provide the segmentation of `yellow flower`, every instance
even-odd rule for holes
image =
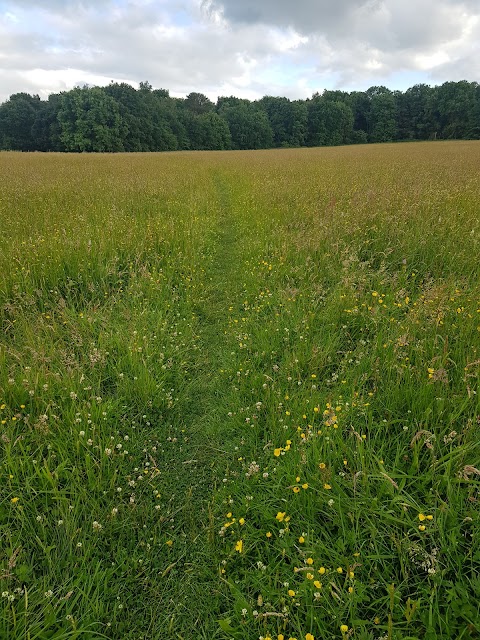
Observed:
[[[427,515],[426,518],[428,520],[433,520],[433,515]]]
[[[348,632],[348,626],[346,625],[341,625],[340,628],[341,633],[343,634]]]
[[[271,538],[272,537],[272,533],[271,532],[267,532],[266,535],[267,538]]]
[[[173,545],[173,541],[170,539],[171,540],[167,540],[166,543],[168,546],[172,546]]]
[[[300,536],[298,540],[299,543],[301,544],[305,542],[305,538],[302,536]]]
[[[284,640],[284,635],[282,634],[278,634],[277,639],[278,640]]]
[[[312,573],[308,573],[307,572],[306,577],[308,580],[313,580],[314,576]]]
[[[245,524],[245,518],[239,518],[241,519],[237,522],[240,524]]]
[[[354,573],[353,571],[349,571],[349,575],[348,573],[349,578],[354,578]]]
[[[313,558],[309,557],[308,559],[307,557],[306,563],[309,565],[313,565],[314,563],[314,562]]]
[[[292,489],[294,493],[298,493],[300,492],[300,488],[298,486],[294,486]]]
[[[318,569],[318,573],[322,575],[326,573],[326,571],[325,566],[324,568],[323,566]]]
[[[343,569],[342,567],[338,567],[337,569],[337,573],[341,574],[343,573]]]
[[[276,448],[274,451],[274,456],[279,457],[281,454],[282,449],[280,448]]]
[[[426,518],[426,516],[422,513],[421,512],[418,516],[418,518],[420,521],[424,521]]]
[[[418,527],[420,531],[423,531],[421,532],[425,531],[426,528],[425,525],[419,525],[419,527]]]
[[[322,583],[320,581],[316,580],[315,582],[314,580],[314,585],[317,589],[321,589],[322,587]]]
[[[319,468],[323,470],[324,469],[326,468],[326,464],[322,462],[322,463],[319,464]]]
[[[290,597],[294,597],[295,595],[295,591],[291,589],[288,590],[288,594]]]
[[[348,591],[351,595],[354,591],[354,588],[350,586],[349,588],[348,586]]]
[[[276,516],[276,520],[282,523],[285,518],[286,512],[282,512],[278,511]]]
[[[304,483],[303,485],[302,483],[302,487],[304,490],[308,489],[309,486],[308,483]]]
[[[331,485],[327,483],[324,484],[324,489],[329,490],[331,489]]]
[[[15,504],[19,501],[19,497],[15,497],[11,499],[11,503],[14,504]]]
[[[243,542],[242,540],[238,540],[235,546],[235,550],[240,553],[242,553],[243,549]]]
[[[315,640],[314,636],[311,633],[307,633],[305,637],[305,640]]]

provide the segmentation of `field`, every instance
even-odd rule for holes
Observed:
[[[480,450],[480,142],[441,142],[295,150],[116,155],[0,154],[0,638],[12,640],[83,639],[172,640],[474,639],[480,637],[479,510]]]

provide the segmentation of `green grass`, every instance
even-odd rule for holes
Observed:
[[[220,639],[472,639],[480,637],[479,523],[480,439],[480,217],[480,146],[476,141],[301,150],[83,156],[0,153],[0,325],[1,486],[0,491],[0,638],[33,640],[87,638],[216,640]]]

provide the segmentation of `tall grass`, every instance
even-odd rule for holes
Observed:
[[[1,409],[0,568],[0,637],[19,639],[107,638],[146,639],[157,638],[271,640],[476,638],[480,632],[479,521],[480,217],[480,146],[475,141],[300,150],[87,156],[0,154],[0,243],[0,405]]]

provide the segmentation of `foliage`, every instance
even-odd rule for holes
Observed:
[[[326,146],[374,142],[443,139],[480,139],[480,86],[475,82],[449,82],[437,87],[419,84],[403,92],[376,86],[362,92],[326,91],[314,94],[311,99],[291,101],[287,98],[268,96],[254,102],[234,97],[219,97],[215,105],[205,94],[192,92],[184,99],[172,98],[166,89],[155,89],[145,80],[137,90],[127,83],[112,83],[106,87],[76,88],[71,91],[50,95],[47,101],[24,93],[14,95],[0,107],[0,148],[27,151],[143,151],[249,149],[277,147]]]

